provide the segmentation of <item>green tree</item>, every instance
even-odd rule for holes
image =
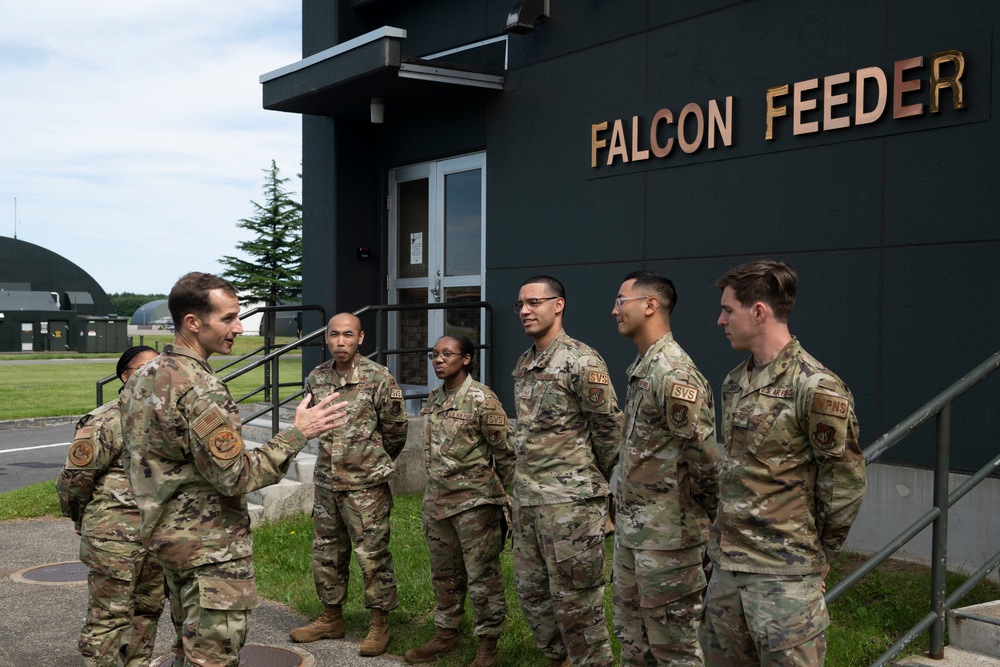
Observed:
[[[151,301],[166,299],[166,295],[160,294],[138,294],[125,291],[120,293],[111,293],[108,296],[118,315],[123,316],[130,317],[141,307]]]
[[[237,226],[252,232],[255,238],[237,244],[237,249],[248,256],[251,260],[225,255],[219,262],[226,267],[222,273],[241,294],[242,298],[272,306],[284,302],[298,302],[301,294],[301,257],[302,253],[301,234],[301,206],[284,186],[290,179],[281,177],[279,169],[273,159],[270,168],[264,170],[264,205],[251,200],[254,210],[253,216],[237,221]]]

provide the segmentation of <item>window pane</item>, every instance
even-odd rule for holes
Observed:
[[[428,311],[424,310],[399,311],[398,321],[400,329],[398,339],[400,349],[426,348],[428,344]],[[399,355],[399,373],[397,379],[398,384],[407,384],[426,385],[428,380],[427,351],[416,353],[404,353]],[[399,290],[399,304],[427,304],[427,290],[423,288]]]
[[[479,307],[445,309],[445,335],[460,334],[470,339],[475,347],[481,344],[481,310]],[[470,287],[450,287],[445,289],[445,300],[450,303],[465,301],[472,302],[481,302],[480,286]],[[476,371],[472,374],[475,379],[481,380],[482,376],[481,350],[476,349],[475,355],[476,365]]]
[[[479,275],[481,262],[482,196],[482,184],[481,169],[445,175],[445,276]]]
[[[398,279],[427,277],[428,273],[427,263],[428,253],[428,178],[399,183],[397,187],[399,215],[398,254]]]

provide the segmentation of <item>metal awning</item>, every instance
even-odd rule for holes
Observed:
[[[504,82],[503,61],[492,67],[462,64],[432,57],[424,59],[403,55],[402,44],[407,32],[399,28],[386,26],[260,76],[263,88],[263,105],[264,109],[316,115],[367,115],[372,98],[382,99],[387,107],[397,103],[418,104],[424,99],[473,94],[477,91],[502,90]],[[489,39],[485,44],[498,41]]]

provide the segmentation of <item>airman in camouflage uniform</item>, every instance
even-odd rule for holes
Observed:
[[[211,274],[187,273],[173,286],[168,301],[175,326],[174,343],[132,377],[123,394],[124,435],[131,461],[130,478],[140,512],[142,542],[164,567],[180,649],[174,666],[237,667],[248,627],[250,610],[256,603],[250,524],[244,493],[278,482],[285,474],[291,459],[311,438],[342,423],[344,404],[332,405],[333,397],[313,408],[307,408],[308,396],[296,409],[294,424],[254,451],[244,446],[238,409],[226,385],[215,376],[206,358],[213,353],[229,354],[236,336],[242,333],[237,294],[228,282]]]
[[[515,434],[514,523],[513,543],[516,585],[524,615],[539,648],[553,665],[563,665],[568,657],[573,665],[611,666],[612,658],[603,605],[605,523],[607,516],[608,480],[616,463],[621,442],[621,414],[605,362],[594,349],[568,336],[561,327],[566,294],[559,280],[540,275],[524,282],[514,307],[534,345],[521,356],[513,372],[517,419]]]
[[[718,504],[719,451],[715,439],[715,417],[712,390],[689,356],[673,339],[669,317],[677,298],[672,281],[648,270],[630,273],[621,286],[612,312],[621,335],[634,341],[640,353],[628,370],[629,379],[621,455],[612,483],[616,512],[615,550],[613,560],[614,607],[613,612],[614,630],[621,644],[622,665],[669,665],[692,667],[704,665],[697,635],[707,582],[704,567],[705,541]]]
[[[787,318],[794,304],[797,276],[789,265],[764,259],[736,267],[715,283],[723,290],[719,325],[724,327],[734,349],[751,351],[753,355],[728,375],[722,387],[724,460],[720,483],[720,503],[708,546],[714,569],[707,593],[703,645],[710,665],[823,665],[825,654],[825,632],[829,619],[822,594],[825,576],[843,544],[859,510],[867,486],[853,397],[840,379],[802,349],[788,331]]]
[[[405,657],[411,663],[429,662],[459,647],[458,630],[464,616],[464,599],[468,591],[475,618],[474,634],[481,641],[473,667],[494,667],[497,663],[496,643],[506,618],[505,586],[499,558],[503,546],[502,521],[507,502],[505,487],[513,481],[514,455],[507,442],[508,422],[502,406],[492,390],[469,376],[475,348],[469,339],[457,334],[440,337],[431,353],[436,375],[445,382],[432,391],[421,413],[426,416],[424,450],[428,479],[424,495],[422,512],[423,526],[430,553],[430,565],[436,601],[434,620],[437,632],[430,642],[406,652]]]
[[[315,622],[291,632],[293,641],[306,642],[345,636],[341,607],[347,599],[350,557],[352,545],[364,578],[366,608],[372,609],[369,633],[359,650],[361,655],[371,656],[383,654],[389,638],[387,614],[398,605],[397,585],[390,546],[390,514],[393,502],[388,480],[395,469],[394,461],[405,445],[408,424],[402,391],[387,369],[357,353],[364,336],[359,318],[349,313],[341,313],[330,319],[326,334],[327,345],[334,358],[315,368],[308,377],[307,386],[316,401],[336,391],[349,402],[347,427],[322,435],[314,477],[315,488],[313,557],[313,572],[318,597],[324,605],[324,612]]]
[[[88,567],[89,607],[77,645],[87,667],[118,667],[120,659],[126,667],[148,666],[154,648],[157,624],[165,599],[162,567],[141,547],[139,511],[124,466],[120,396],[82,417],[77,424],[73,442],[56,486],[63,515],[72,518],[77,534],[81,536],[80,558]],[[128,349],[119,360],[118,377],[124,382],[141,366],[157,356],[156,350],[143,346]]]

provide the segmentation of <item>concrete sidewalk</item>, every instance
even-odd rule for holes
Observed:
[[[83,664],[75,648],[86,610],[87,592],[85,582],[50,584],[26,583],[10,576],[24,569],[47,564],[78,560],[79,542],[68,519],[39,519],[35,520],[0,522],[0,667],[23,667],[28,664],[43,667],[69,667]],[[314,657],[317,667],[399,667],[404,664],[401,658],[387,655],[375,658],[361,658],[357,653],[361,638],[321,641],[309,644],[295,644],[288,639],[288,632],[308,619],[276,603],[262,602],[253,612],[248,643],[304,651]],[[173,630],[167,611],[160,619],[155,657],[168,656],[173,638]]]

